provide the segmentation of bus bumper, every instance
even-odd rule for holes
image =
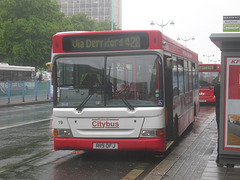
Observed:
[[[63,137],[54,137],[54,150],[133,150],[148,151],[152,151],[163,152],[166,150],[166,146],[165,137],[152,138],[148,138],[128,139],[83,139],[79,138]],[[95,149],[93,144],[97,144],[95,143],[102,143],[117,144],[117,149],[105,149],[107,148],[99,149]]]

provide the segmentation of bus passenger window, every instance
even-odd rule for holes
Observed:
[[[184,62],[184,78],[185,92],[188,92],[189,90],[189,73],[188,62],[186,59]]]
[[[193,79],[192,68],[192,64],[189,60],[188,68],[189,66],[189,90],[192,91],[193,89]]]
[[[178,94],[178,88],[179,90],[178,85],[178,81],[177,66],[177,62],[175,61],[173,61],[173,67],[172,72],[173,78],[172,76],[173,86],[173,96],[179,95]]]
[[[197,89],[197,83],[196,85],[197,79],[196,80],[197,77],[196,68],[195,67],[195,63],[192,63],[192,67],[193,79],[193,89]]]
[[[183,62],[184,61],[180,60],[178,62],[178,76],[179,90],[179,94],[183,94],[184,92],[184,75],[183,66]]]

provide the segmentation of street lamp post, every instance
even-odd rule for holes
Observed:
[[[156,24],[156,25],[160,26],[162,30],[161,31],[163,34],[163,27],[168,25],[169,24],[173,26],[174,25],[174,21],[172,20],[168,21],[168,22],[164,24],[162,20],[162,23],[160,24],[154,21],[151,21],[150,25],[153,26]]]
[[[113,32],[113,0],[112,0],[111,5],[112,5],[111,10],[111,29]]]
[[[203,54],[203,57],[206,57],[204,56],[208,57],[208,62],[209,64],[209,62],[210,58],[209,60],[210,57],[214,57],[214,54],[208,55]]]
[[[184,39],[179,37],[178,36],[177,40],[181,40],[185,41],[185,45],[187,48],[187,41],[191,40],[195,40],[195,36],[194,38],[193,36],[189,38],[185,37]]]

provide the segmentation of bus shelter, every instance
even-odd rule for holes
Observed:
[[[219,160],[220,164],[240,164],[240,33],[215,33],[210,35],[211,40],[221,51],[221,74],[220,97],[220,110],[219,143]]]

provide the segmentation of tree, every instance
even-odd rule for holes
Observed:
[[[59,11],[59,6],[56,1],[48,0],[2,0],[0,3],[0,61],[6,62],[10,64],[17,65],[28,65],[38,67],[44,67],[46,62],[50,61],[51,47],[51,43],[52,35],[56,33],[59,29],[59,21],[60,23],[65,15]]]
[[[107,20],[103,21],[99,21],[101,22],[95,24],[95,30],[99,31],[110,30],[111,30],[112,26],[111,28],[112,25],[110,21],[105,21]],[[114,22],[113,26],[113,30],[117,30],[116,25]]]
[[[60,27],[60,31],[89,31],[94,30],[94,21],[89,19],[84,13],[81,13],[67,17],[64,17],[63,22],[62,22]]]
[[[37,69],[41,68],[45,68],[45,63],[50,61],[51,53],[52,36],[57,32],[62,31],[76,31],[109,30],[111,29],[111,22],[103,21],[96,24],[94,20],[90,20],[85,14],[81,13],[69,17],[65,17],[63,13],[60,12],[60,7],[56,1],[52,0],[0,0],[0,62],[5,62],[14,65],[27,65],[36,67]]]

